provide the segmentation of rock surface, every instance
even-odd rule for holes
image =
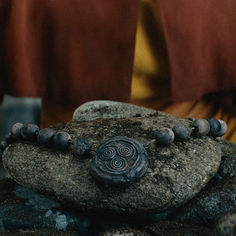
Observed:
[[[142,117],[147,117],[153,115],[155,116],[158,112],[155,110],[126,103],[111,101],[102,100],[98,100],[96,101],[91,101],[83,104],[76,109],[73,115],[73,121],[88,121],[98,119],[107,119],[112,118],[116,119],[121,118]]]
[[[161,127],[172,127],[178,123],[189,124],[189,120],[177,119],[162,113],[157,113],[148,117],[139,117],[123,119],[99,119],[85,122],[72,122],[54,127],[57,130],[65,131],[71,134],[72,138],[79,137],[85,137],[90,139],[93,145],[90,157],[76,156],[68,152],[62,152],[28,143],[15,143],[9,146],[5,151],[3,157],[3,162],[11,177],[22,185],[29,187],[36,191],[44,192],[52,195],[61,201],[73,203],[79,210],[87,212],[134,215],[149,213],[157,213],[176,208],[195,196],[217,172],[221,158],[221,151],[219,146],[215,141],[208,137],[198,138],[192,138],[186,143],[177,142],[168,147],[163,147],[153,143],[146,148],[149,156],[149,167],[146,174],[140,181],[129,186],[120,188],[112,186],[106,186],[98,182],[91,175],[90,165],[92,157],[100,143],[115,136],[126,136],[134,139],[138,141],[142,144],[147,144],[154,136],[154,131]]]
[[[171,221],[162,221],[160,222],[148,225],[138,230],[130,228],[125,228],[115,229],[109,230],[105,232],[99,234],[99,236],[179,236],[209,236],[213,235],[213,232],[209,229],[205,227],[194,226]]]
[[[5,233],[2,232],[12,231],[11,232],[20,230],[27,231],[31,231],[40,230],[44,229],[55,233],[56,231],[61,236],[60,232],[71,231],[77,231],[81,235],[85,235],[88,231],[89,223],[89,219],[81,217],[80,219],[71,215],[67,211],[63,210],[61,204],[51,199],[39,194],[35,193],[29,189],[21,186],[16,183],[12,180],[8,179],[0,180],[0,227],[1,235]]]
[[[172,219],[191,224],[212,226],[216,224],[216,222],[228,212],[236,207],[236,180],[235,169],[236,165],[235,158],[235,144],[227,141],[221,141],[221,145],[223,153],[223,157],[220,166],[219,170],[214,181],[212,181],[194,198],[185,205],[181,207],[175,212],[172,215]]]
[[[99,236],[150,236],[150,235],[146,233],[139,230],[131,229],[112,229],[114,230],[107,231],[99,234]]]
[[[222,177],[224,178],[236,176],[236,144],[229,141],[224,141],[226,140],[222,141],[221,140],[222,156],[222,160],[219,169],[218,174]]]
[[[183,236],[181,235],[188,236],[209,236],[213,235],[213,232],[209,229],[205,227],[194,226],[171,221],[163,221],[161,222],[145,226],[143,229],[143,231],[153,236]]]
[[[235,210],[233,210],[222,217],[219,221],[215,229],[215,235],[218,236],[235,236],[236,234],[236,208],[233,209]]]

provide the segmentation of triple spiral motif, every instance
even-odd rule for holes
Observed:
[[[94,175],[99,178],[105,181],[116,184],[127,183],[133,182],[138,179],[142,177],[145,173],[147,169],[148,164],[148,160],[147,153],[143,146],[135,140],[130,138],[121,136],[117,136],[107,141],[99,146],[95,155],[93,159],[91,167]]]

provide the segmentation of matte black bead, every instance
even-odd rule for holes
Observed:
[[[190,136],[192,131],[188,126],[180,124],[176,125],[173,129],[173,131],[175,135],[175,139],[178,141],[186,141],[190,139]]]
[[[75,139],[71,145],[72,152],[79,155],[85,155],[89,153],[91,149],[92,144],[91,143],[89,140],[90,139],[84,138],[77,138],[76,141]]]
[[[210,118],[209,120],[208,118],[208,121],[210,125],[210,135],[215,136],[213,137],[217,137],[217,133],[220,131],[221,127],[221,123],[219,122],[220,121],[214,118]]]
[[[17,140],[21,138],[21,129],[23,126],[23,124],[21,123],[15,123],[11,128],[11,134],[13,135],[11,135],[14,140]]]
[[[163,145],[168,145],[172,144],[175,138],[174,132],[171,129],[167,128],[163,128],[159,129],[156,133],[156,139],[158,142],[159,143]]]
[[[227,132],[227,128],[228,128],[226,123],[222,120],[219,120],[220,124],[220,128],[218,132],[214,134],[216,135],[213,136],[217,137],[221,137],[225,135],[224,134]]]
[[[63,150],[67,149],[71,141],[71,137],[67,132],[63,132],[64,131],[60,132],[57,132],[53,137],[53,143],[54,147],[58,149]]]
[[[194,128],[192,133],[193,133],[194,136],[199,137],[203,136],[208,134],[210,130],[210,126],[207,120],[203,119],[197,119],[193,121],[192,126]]]
[[[31,141],[32,139],[32,141],[36,138],[39,131],[39,127],[35,124],[29,123],[25,124],[24,124],[20,131],[21,133],[21,135],[23,139]]]
[[[56,131],[50,128],[46,128],[41,130],[38,132],[37,140],[38,144],[43,145],[49,145],[51,143],[52,139],[56,132],[54,132]]]

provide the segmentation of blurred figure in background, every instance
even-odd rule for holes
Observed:
[[[34,1],[22,0],[20,5],[17,0],[1,0],[0,8],[0,95],[9,94],[19,97],[42,97],[41,127],[46,127],[52,124],[71,120],[74,109],[81,104],[89,100],[102,99],[124,101],[164,111],[179,117],[186,117],[205,118],[214,117],[225,120],[230,128],[226,138],[236,143],[236,116],[235,111],[236,69],[234,65],[236,60],[236,2],[232,0],[221,1],[213,0],[206,1],[182,0],[177,1],[169,0],[162,1],[158,0],[113,0],[87,1],[83,0],[57,1],[42,0]]]

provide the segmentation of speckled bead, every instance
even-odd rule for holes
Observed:
[[[180,141],[186,141],[190,139],[190,136],[192,131],[188,126],[180,124],[176,125],[173,129],[173,131],[175,135],[175,140]]]
[[[15,140],[17,140],[21,138],[21,131],[20,131],[23,126],[23,124],[21,123],[15,123],[11,128],[11,137]]]
[[[156,138],[157,142],[163,145],[168,145],[172,144],[175,138],[174,132],[171,129],[167,128],[162,128],[158,130],[157,130],[156,134]]]
[[[198,119],[194,120],[192,124],[193,130],[193,132],[192,132],[194,136],[199,137],[203,136],[208,134],[210,130],[210,126],[207,120],[203,119]]]
[[[228,128],[226,123],[222,120],[219,120],[220,126],[220,127],[219,131],[214,134],[215,137],[220,137],[224,136],[227,131],[227,127]]]
[[[89,139],[85,138],[78,138],[74,140],[71,145],[71,149],[74,154],[82,155],[86,155],[90,152],[92,145]]]
[[[52,142],[53,140],[53,146],[58,149],[61,150],[66,150],[68,147],[71,141],[71,136],[66,132],[60,131],[62,132],[57,132],[53,137]]]
[[[210,127],[210,135],[214,136],[215,138],[216,136],[216,134],[220,131],[221,127],[221,123],[219,122],[220,121],[214,118],[212,118],[208,119],[208,120]]]
[[[23,139],[31,141],[35,139],[36,138],[39,131],[39,127],[35,124],[29,123],[26,124],[25,123],[21,129],[20,128],[21,135]]]
[[[51,143],[52,139],[56,132],[52,129],[50,128],[46,128],[41,130],[40,130],[37,137],[37,141],[39,145],[49,145]]]

